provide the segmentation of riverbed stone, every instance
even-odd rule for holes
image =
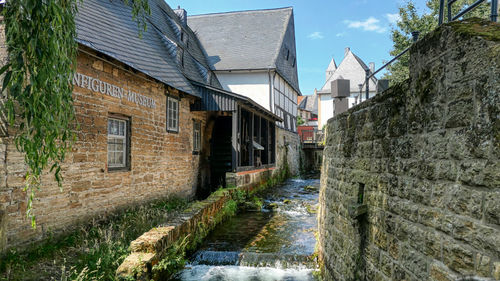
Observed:
[[[329,120],[327,126],[320,194],[319,259],[330,264],[322,269],[328,280],[359,280],[354,277],[365,273],[366,280],[415,280],[454,281],[463,276],[500,279],[500,126],[500,102],[500,24],[476,19],[444,25],[419,40],[410,50],[410,79],[390,88],[383,93]],[[364,186],[363,202],[368,208],[364,216],[350,216],[349,210],[359,195],[360,186]]]

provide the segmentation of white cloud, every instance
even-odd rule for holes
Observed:
[[[313,40],[319,39],[323,39],[324,38],[324,34],[323,36],[322,32],[315,31],[317,32],[314,32],[308,35],[308,39],[309,38]]]
[[[389,13],[385,15],[390,24],[395,24],[399,21],[400,21],[401,18],[399,14],[397,13],[391,14]]]
[[[342,33],[338,33],[334,36],[339,37],[343,37],[347,34],[344,32],[340,32]]]
[[[369,18],[363,21],[358,21],[344,20],[344,22],[347,26],[349,28],[354,28],[361,29],[365,31],[373,31],[379,33],[384,33],[386,30],[386,28],[379,25],[380,20],[377,19],[373,17],[369,17]]]

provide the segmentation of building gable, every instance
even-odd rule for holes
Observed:
[[[350,92],[359,92],[359,84],[365,84],[366,71],[368,68],[364,62],[350,50],[346,49],[346,53],[344,58],[338,66],[333,72],[330,70],[330,66],[326,71],[327,79],[320,92],[329,92],[331,88],[331,82],[337,79],[346,79],[350,80]],[[370,81],[370,89],[375,90],[376,84],[376,78],[372,77]],[[327,74],[331,71],[331,75]]]

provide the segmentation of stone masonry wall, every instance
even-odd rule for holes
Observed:
[[[300,169],[299,165],[300,157],[300,139],[297,133],[296,133],[279,128],[276,128],[276,167],[279,169],[283,168],[285,164],[284,161],[286,157],[286,159],[289,170],[292,175],[297,175]]]
[[[466,280],[500,279],[500,25],[481,20],[470,20],[445,25],[418,41],[410,50],[410,79],[330,120],[328,124],[321,179],[319,223],[320,258],[326,280],[459,280],[463,277],[472,277]]]
[[[188,96],[181,97],[179,105],[179,133],[166,132],[166,94],[179,97],[179,93],[130,69],[116,61],[103,59],[89,49],[80,46],[85,52],[79,52],[77,71],[117,86],[132,90],[155,100],[157,106],[153,109],[141,106],[124,98],[120,99],[75,86],[73,98],[77,121],[80,127],[77,133],[77,140],[67,158],[62,169],[64,179],[62,191],[55,182],[52,175],[44,175],[41,190],[36,193],[36,199],[33,204],[37,227],[33,230],[26,216],[27,195],[23,191],[25,170],[23,155],[17,152],[12,142],[13,132],[7,137],[1,138],[0,187],[0,215],[4,212],[4,219],[0,218],[0,233],[6,241],[6,248],[27,244],[32,241],[43,239],[48,233],[65,231],[70,227],[120,208],[177,195],[189,197],[193,195],[197,184],[200,156],[193,154],[193,118],[201,121],[204,129],[206,120],[206,112],[191,112],[189,106],[194,99]],[[131,129],[131,171],[107,171],[107,122],[109,115],[114,113],[130,117]]]

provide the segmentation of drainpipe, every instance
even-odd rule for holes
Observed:
[[[269,86],[269,108],[272,113],[275,113],[273,101],[273,92],[274,84],[273,86],[274,81],[275,80],[271,78],[271,70],[272,69],[268,68],[268,72]]]
[[[270,112],[275,113],[274,111],[273,100],[273,90],[274,86],[273,83],[274,79],[271,79],[271,70],[269,67],[267,70],[267,77],[269,80],[269,111],[272,111]]]

